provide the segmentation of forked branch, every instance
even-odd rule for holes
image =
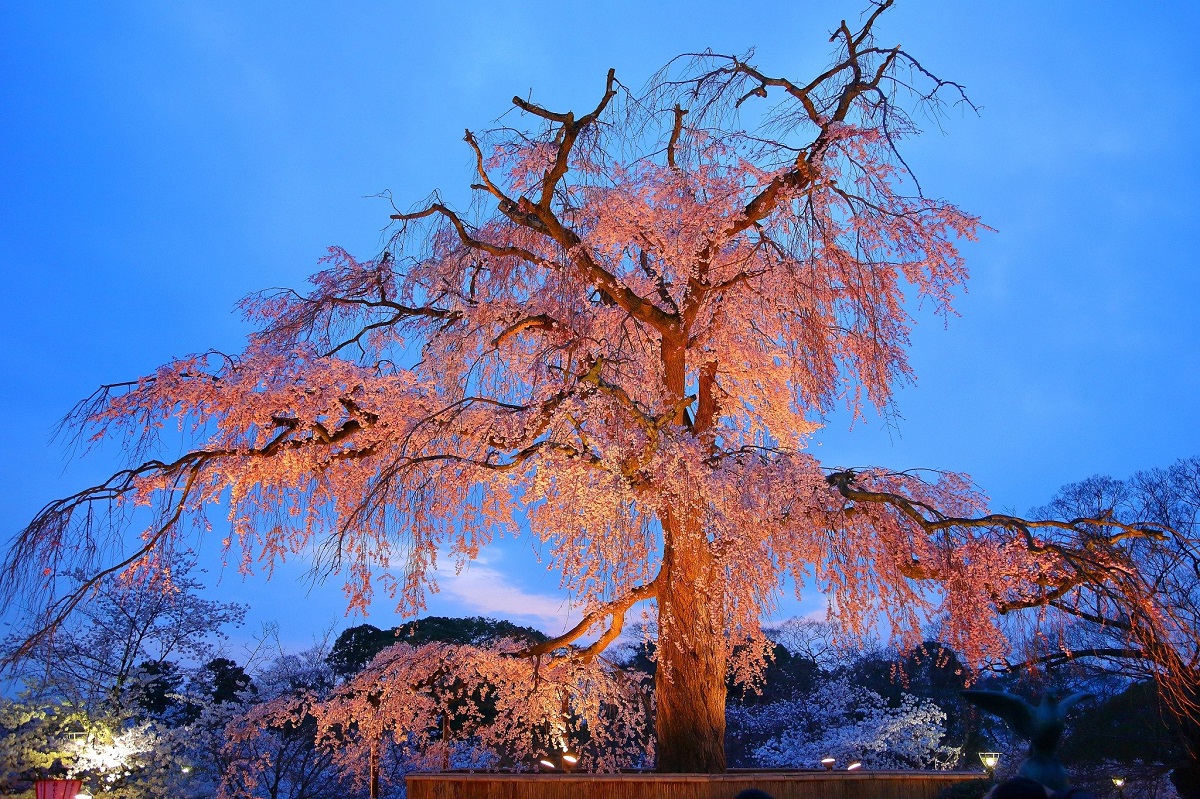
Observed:
[[[606,619],[610,619],[609,625],[598,639],[580,652],[579,656],[585,662],[592,661],[623,632],[624,614],[636,603],[658,597],[661,573],[651,581],[634,589],[621,598],[605,604],[589,613],[577,624],[566,633],[515,653],[523,657],[535,657],[551,653],[570,645],[600,624]]]
[[[515,95],[512,102],[526,112],[561,125],[557,139],[559,144],[554,162],[543,178],[541,195],[536,205],[543,211],[549,211],[556,187],[569,168],[570,154],[578,137],[586,128],[595,123],[617,93],[616,86],[615,69],[609,69],[606,80],[606,91],[593,111],[577,120],[572,112],[560,113],[552,112]]]

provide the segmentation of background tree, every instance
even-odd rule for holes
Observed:
[[[127,702],[131,704],[134,712],[148,714],[162,719],[179,706],[178,695],[185,678],[178,666],[170,661],[146,661],[138,666],[131,676],[126,691],[130,698]]]
[[[349,628],[340,633],[330,649],[328,663],[338,677],[347,678],[359,672],[375,657],[384,650],[397,643],[405,643],[416,646],[432,642],[479,646],[503,638],[523,640],[530,644],[545,642],[547,636],[536,629],[516,625],[511,622],[480,617],[456,618],[429,616],[384,631],[368,623]]]
[[[258,690],[252,701],[215,707],[208,718],[200,720],[212,734],[206,738],[203,753],[217,773],[218,796],[228,799],[329,799],[350,795],[351,776],[337,768],[334,751],[317,741],[318,727],[310,708],[327,697],[334,687],[336,679],[326,662],[328,651],[323,645],[295,654],[280,653],[257,677]]]
[[[833,625],[827,622],[805,617],[792,617],[772,626],[765,628],[764,633],[776,644],[783,647],[793,657],[798,657],[829,669],[848,664],[864,642],[840,640]]]
[[[245,669],[234,661],[224,657],[216,657],[201,666],[193,675],[191,679],[193,688],[216,704],[235,701],[244,695],[258,693],[252,679]]]
[[[126,715],[135,705],[165,713],[170,694],[183,682],[180,663],[195,667],[213,656],[228,627],[241,625],[247,609],[244,605],[205,599],[200,594],[204,587],[194,575],[195,562],[184,555],[163,559],[159,577],[142,582],[127,582],[112,574],[96,580],[76,571],[66,574],[66,582],[85,599],[68,622],[56,628],[53,635],[39,638],[35,647],[26,647],[20,660],[18,676],[33,695],[64,700],[95,717]],[[27,637],[15,632],[5,639],[5,653],[17,652]]]
[[[92,726],[86,714],[64,703],[55,704],[5,698],[0,700],[0,791],[5,796],[20,796],[26,792],[32,793],[36,779],[61,778],[67,773],[65,763],[70,763],[76,750],[74,737],[92,732]]]
[[[1048,505],[1034,512],[1054,518],[1112,520],[1142,519],[1157,522],[1163,534],[1138,539],[1126,549],[1144,591],[1132,597],[1120,583],[1100,575],[1048,597],[1045,606],[1013,615],[1007,629],[1017,646],[1014,658],[999,667],[1007,672],[1041,667],[1051,673],[1068,670],[1082,678],[1116,678],[1127,687],[1130,682],[1141,684],[1136,693],[1144,698],[1149,684],[1156,685],[1161,710],[1176,740],[1174,781],[1182,797],[1200,797],[1200,537],[1200,459],[1189,457],[1166,468],[1140,471],[1124,481],[1100,475],[1062,487]],[[1104,535],[1104,523],[1094,525],[1096,535]]]
[[[879,768],[949,768],[976,763],[977,729],[969,709],[965,714],[960,692],[972,672],[950,648],[931,640],[906,652],[862,640],[849,647],[829,624],[795,617],[767,630],[772,639],[781,642],[758,690],[730,691],[727,749],[731,764],[741,767],[816,767],[823,756],[836,756],[843,765],[855,759]]]
[[[730,720],[739,736],[752,742],[750,758],[753,765],[765,767],[819,768],[822,758],[832,756],[844,765],[857,760],[869,768],[888,769],[946,769],[958,763],[961,750],[944,744],[946,712],[933,701],[902,692],[894,705],[878,693],[853,682],[845,675],[824,681],[812,691],[789,700],[731,709]]]
[[[52,629],[87,590],[56,591],[53,576],[67,566],[161,578],[159,558],[218,500],[226,500],[241,557],[267,560],[315,543],[326,568],[345,570],[351,607],[364,607],[378,586],[392,594],[405,614],[418,612],[438,554],[469,561],[498,532],[525,525],[541,541],[585,618],[564,635],[522,650],[530,658],[567,653],[588,665],[621,633],[625,613],[637,603],[654,602],[658,632],[655,717],[660,769],[686,771],[723,770],[727,672],[744,681],[760,671],[769,647],[758,622],[787,578],[832,594],[837,623],[859,634],[880,618],[899,640],[919,644],[922,620],[945,610],[945,641],[969,658],[1001,654],[995,610],[1040,601],[1046,591],[1080,578],[1070,559],[1118,563],[1112,543],[1143,531],[1127,527],[1081,548],[1042,545],[1036,524],[1005,516],[979,516],[984,501],[963,476],[825,469],[805,448],[823,413],[837,402],[888,409],[895,384],[908,379],[909,309],[925,302],[943,314],[966,275],[955,241],[978,230],[978,220],[921,192],[896,148],[917,129],[904,104],[936,114],[943,103],[966,103],[960,87],[936,77],[902,48],[877,45],[873,29],[892,0],[872,4],[860,23],[836,28],[833,64],[811,80],[792,81],[761,70],[747,58],[708,52],[674,59],[642,92],[630,92],[610,70],[600,100],[579,116],[514,97],[522,125],[464,138],[475,159],[475,205],[458,211],[437,197],[403,213],[384,252],[365,262],[335,248],[308,293],[269,291],[244,304],[259,329],[241,355],[207,353],[174,361],[141,380],[104,387],[70,418],[84,436],[127,435],[134,460],[108,481],[46,506],[16,539],[4,571],[6,588],[46,591],[44,629]],[[137,547],[115,566],[102,561],[104,533],[122,533],[132,507],[152,515]],[[190,438],[183,456],[158,457],[159,429],[179,419]]]
[[[88,585],[83,606],[51,636],[45,637],[20,660],[14,678],[16,698],[0,700],[0,725],[4,746],[0,747],[0,785],[13,795],[53,769],[85,779],[90,786],[115,797],[190,796],[189,786],[181,783],[191,742],[182,730],[200,714],[209,700],[203,693],[205,679],[238,667],[227,659],[212,658],[229,626],[240,624],[246,612],[245,606],[204,599],[192,559],[179,555],[163,559],[165,579],[128,583],[113,575],[90,581],[77,571],[66,576],[70,586]],[[3,642],[8,651],[19,648],[25,637],[15,632]]]

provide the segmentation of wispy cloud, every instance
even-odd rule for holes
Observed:
[[[549,631],[557,631],[565,628],[571,609],[564,596],[530,593],[512,583],[507,575],[496,569],[476,561],[456,575],[437,575],[441,594],[474,613],[505,619],[526,619],[537,622],[537,626]]]

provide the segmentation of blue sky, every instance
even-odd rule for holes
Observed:
[[[439,187],[451,198],[464,196],[469,159],[461,131],[487,127],[519,93],[559,108],[594,104],[608,67],[635,87],[674,53],[707,48],[736,53],[756,45],[764,69],[800,78],[813,75],[827,58],[826,32],[841,18],[857,19],[861,2],[762,2],[749,12],[716,2],[502,3],[317,3],[167,2],[49,3],[7,0],[0,13],[0,245],[6,301],[1,323],[0,538],[13,533],[44,503],[112,470],[118,453],[106,450],[76,464],[48,439],[56,420],[100,383],[137,377],[169,358],[212,347],[236,351],[246,331],[231,308],[247,292],[275,285],[299,286],[329,244],[367,255],[377,251],[389,208],[371,195],[390,188],[403,206]],[[909,147],[908,156],[928,192],[954,201],[997,230],[966,248],[973,279],[954,319],[922,318],[911,351],[919,383],[902,391],[893,425],[834,417],[820,441],[823,459],[842,465],[930,466],[970,472],[1001,508],[1021,511],[1046,499],[1060,484],[1100,472],[1120,475],[1200,453],[1200,433],[1193,412],[1200,376],[1195,249],[1200,169],[1200,88],[1191,76],[1199,11],[1194,3],[901,0],[880,27],[883,44],[901,43],[934,71],[965,84],[982,114],[954,114]],[[519,541],[505,543],[435,599],[438,612],[506,615],[552,628],[561,605],[555,583]],[[340,591],[333,585],[308,590],[286,569],[270,585],[225,574],[218,593],[251,602],[254,621],[278,620],[286,640],[300,642],[330,623],[342,625]],[[384,611],[370,619],[381,626],[395,620]]]

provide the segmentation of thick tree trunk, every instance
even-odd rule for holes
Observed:
[[[723,602],[703,526],[695,508],[673,507],[662,515],[664,546],[661,583],[658,594],[659,624],[655,686],[656,706],[657,768],[659,772],[720,773],[727,769],[724,747],[727,656],[724,637]],[[685,397],[687,332],[662,339],[663,378],[665,391],[673,403]],[[692,434],[706,436],[717,411],[711,388],[717,365],[706,363],[700,376],[700,412],[691,423]],[[674,423],[685,429],[689,423],[681,406]]]
[[[681,525],[669,515],[664,524],[668,539],[664,554],[665,584],[659,595],[659,630],[656,681],[656,728],[658,752],[657,770],[662,772],[719,773],[726,770],[724,745],[727,659],[722,632],[722,608],[720,595],[713,590],[712,563],[702,534],[693,533],[690,541],[680,541]]]

